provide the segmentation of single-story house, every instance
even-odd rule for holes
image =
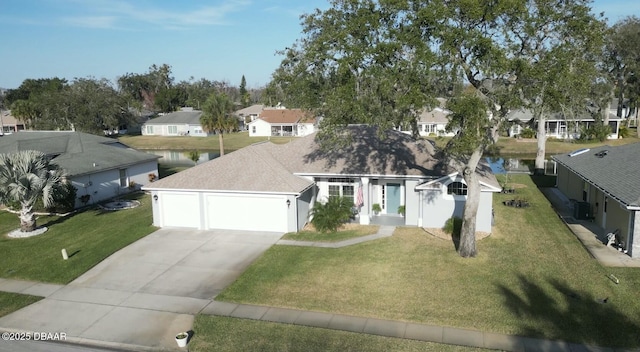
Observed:
[[[417,121],[418,132],[420,136],[426,137],[429,136],[445,136],[450,137],[455,135],[455,132],[446,132],[446,126],[449,121],[449,115],[452,111],[439,107],[432,109],[423,109],[418,116]],[[400,130],[405,133],[411,134],[413,130],[406,128],[401,128]]]
[[[183,108],[183,110],[181,111],[170,113],[147,121],[143,124],[141,129],[142,135],[171,136],[184,136],[205,137],[209,135],[203,128],[200,122],[202,111],[194,110],[190,108]]]
[[[248,107],[238,110],[234,112],[234,116],[238,116],[239,122],[240,130],[246,130],[247,124],[251,122],[256,120],[265,107],[264,105],[260,104],[255,104]]]
[[[99,202],[128,192],[150,183],[151,174],[158,178],[157,156],[132,149],[114,139],[79,132],[65,131],[24,131],[0,137],[0,153],[9,153],[26,150],[36,150],[44,153],[51,158],[51,162],[66,170],[69,179],[77,190],[76,207]]]
[[[346,144],[328,149],[321,146],[314,134],[280,145],[265,142],[252,145],[162,179],[142,188],[152,193],[154,225],[161,227],[184,227],[200,229],[222,229],[291,232],[301,230],[309,220],[309,213],[316,201],[323,202],[334,196],[349,197],[358,211],[357,220],[362,224],[379,223],[440,228],[453,216],[461,216],[468,189],[461,175],[445,166],[432,145],[427,141],[414,139],[408,135],[394,130],[386,132],[383,140],[375,127],[359,125],[344,128]],[[482,164],[477,170],[482,186],[480,205],[477,217],[477,231],[492,232],[492,196],[502,189],[487,164]],[[371,207],[377,203],[381,209],[380,215],[373,214]],[[404,206],[405,214],[401,215],[400,206]]]
[[[18,119],[12,115],[10,110],[0,110],[0,135],[13,133],[27,129],[24,122]]]
[[[316,130],[318,119],[314,117],[311,113],[300,109],[289,109],[277,107],[275,108],[266,108],[262,110],[258,117],[247,125],[249,130],[249,136],[287,136],[300,137],[313,134]]]
[[[574,216],[580,219],[590,219],[608,233],[618,230],[623,246],[632,258],[640,258],[640,183],[637,178],[640,173],[640,142],[621,146],[604,146],[588,149],[582,149],[571,153],[552,156],[557,163],[557,187],[567,198],[575,201]]]
[[[551,113],[546,116],[545,123],[547,138],[570,139],[580,138],[581,128],[587,128],[596,122],[591,115],[585,113],[573,119],[567,118],[562,113]],[[510,124],[508,132],[510,137],[515,137],[521,134],[523,128],[530,128],[537,132],[538,122],[534,119],[532,110],[527,109],[518,109],[510,112],[506,117]],[[620,126],[623,119],[609,112],[609,124],[612,132],[607,139],[618,139]]]

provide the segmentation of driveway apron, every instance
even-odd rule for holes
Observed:
[[[281,237],[281,233],[216,230],[206,231],[164,228],[157,231],[115,253],[69,284],[51,293],[44,299],[0,319],[0,329],[38,332],[65,333],[68,341],[102,345],[117,348],[127,348],[157,350],[177,350],[174,334],[192,329],[194,315],[201,311],[217,294],[236,279],[248,266]]]

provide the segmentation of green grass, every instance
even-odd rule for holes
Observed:
[[[0,277],[66,284],[85,272],[113,253],[154,231],[150,200],[149,196],[141,194],[131,196],[141,202],[141,207],[113,212],[102,211],[96,208],[88,210],[66,217],[39,217],[37,226],[46,226],[50,229],[44,234],[28,238],[8,238],[5,234],[19,227],[18,215],[0,211]],[[60,253],[64,247],[71,258],[64,261]]]
[[[452,242],[435,238],[416,228],[399,228],[392,237],[338,249],[327,249],[312,247],[273,246],[236,281],[218,296],[220,300],[434,324],[606,346],[640,347],[640,302],[637,295],[640,290],[640,269],[605,268],[591,258],[582,245],[560,220],[528,175],[511,175],[509,181],[518,185],[517,196],[530,202],[530,208],[504,207],[501,202],[514,195],[495,194],[496,225],[491,236],[478,242],[479,256],[473,259],[463,259],[457,255]],[[613,272],[621,281],[618,286],[606,277]],[[610,297],[606,305],[598,303],[597,298]]]
[[[214,351],[221,352],[252,351],[275,352],[300,351],[311,352],[376,351],[385,352],[389,351],[398,352],[440,351],[445,352],[468,351],[489,351],[487,350],[393,338],[316,328],[239,319],[199,315],[194,322],[195,336],[189,344],[189,351]]]
[[[34,296],[15,293],[5,292],[0,292],[0,317],[7,315],[42,299],[42,297],[38,297]]]
[[[132,147],[140,149],[160,149],[183,150],[207,150],[215,152],[219,152],[219,140],[217,135],[205,137],[192,137],[144,136],[140,135],[134,136],[125,135],[118,138],[120,142]],[[239,132],[235,133],[227,134],[223,136],[225,152],[237,150],[252,144],[269,140],[274,143],[279,144],[287,143],[296,138],[290,137],[249,137],[248,132]]]
[[[326,242],[336,242],[377,233],[379,226],[371,225],[359,225],[355,227],[352,226],[347,229],[334,232],[321,233],[314,231],[304,231],[287,233],[281,238],[283,239],[301,241]]]

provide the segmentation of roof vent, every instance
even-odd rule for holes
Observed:
[[[587,148],[584,148],[572,152],[567,155],[570,157],[574,157],[587,152],[591,149]]]
[[[595,154],[597,157],[602,158],[608,154],[608,150],[604,150],[602,151],[601,151]]]

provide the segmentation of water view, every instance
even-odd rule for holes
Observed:
[[[165,165],[172,166],[177,166],[188,167],[203,163],[213,159],[219,156],[219,153],[205,150],[196,151],[180,150],[142,150],[145,152],[156,155],[161,156],[158,162]]]

